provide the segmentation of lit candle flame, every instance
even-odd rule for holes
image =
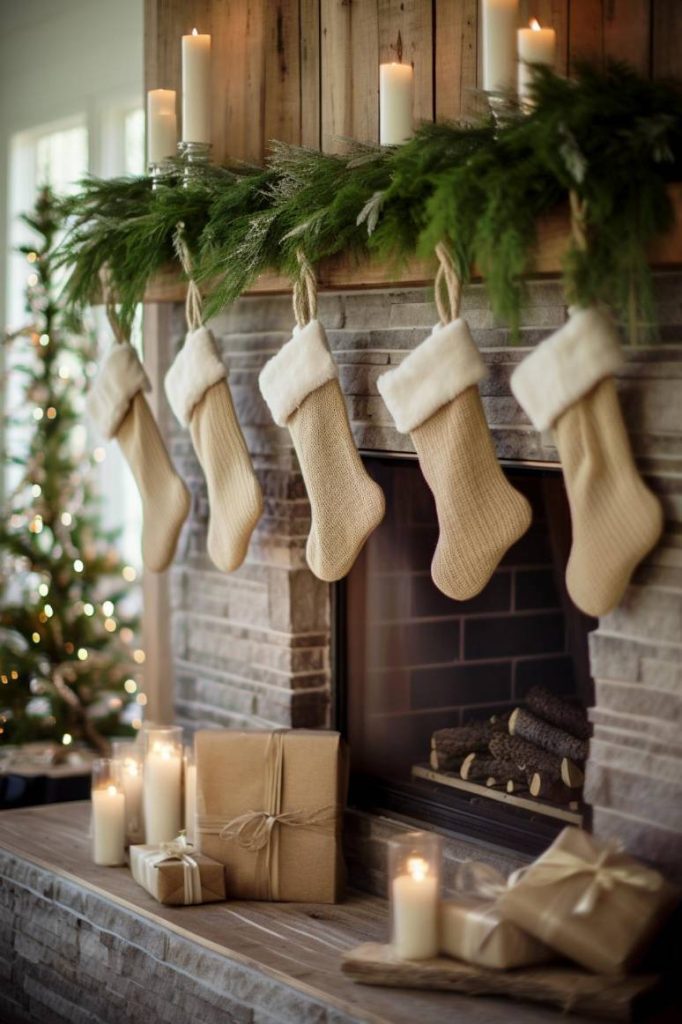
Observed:
[[[170,759],[173,752],[173,748],[170,744],[156,741],[153,750],[155,754],[159,754],[164,759]]]
[[[415,881],[419,882],[423,881],[428,873],[428,864],[424,858],[420,857],[410,857],[407,862],[407,868],[409,873]]]
[[[111,796],[115,796],[117,793],[117,789],[115,785],[109,785],[107,788],[107,793]]]
[[[529,23],[530,27],[533,31],[541,31],[541,26],[539,22],[536,18],[532,18]]]
[[[196,27],[194,27],[192,31],[192,35],[195,36],[199,35],[198,34],[198,31]]]

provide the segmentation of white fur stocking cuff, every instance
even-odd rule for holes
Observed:
[[[512,392],[538,431],[549,430],[563,412],[584,396],[602,380],[615,372],[622,363],[623,358],[615,327],[607,316],[595,308],[572,310],[568,321],[543,342],[520,364],[511,377]]]
[[[458,319],[444,326],[437,324],[429,337],[413,350],[399,366],[379,377],[377,385],[400,433],[408,433],[423,423],[442,407],[468,388],[478,383],[485,375],[485,365],[472,339],[468,326],[464,320]]]
[[[292,338],[264,365],[259,377],[259,387],[276,423],[283,427],[308,395],[329,381],[338,377],[338,371],[330,353],[324,328],[316,319],[301,328],[295,327]]]
[[[202,326],[196,330],[188,333],[183,346],[175,358],[165,377],[165,391],[172,409],[179,422],[186,427],[191,417],[193,410],[210,387],[227,377],[227,370],[220,357],[212,334],[206,327]]]
[[[144,369],[134,348],[128,344],[115,343],[110,349],[101,367],[97,377],[87,397],[87,410],[90,417],[97,426],[105,438],[109,439],[115,436],[128,410],[133,397],[140,391],[149,391],[151,387]]]

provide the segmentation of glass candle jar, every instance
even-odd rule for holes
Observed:
[[[439,836],[425,832],[410,832],[395,838],[389,842],[389,875],[393,948],[396,956],[402,959],[419,960],[431,958],[438,954],[438,928],[442,851],[442,841]]]
[[[148,725],[143,728],[144,759],[143,774],[143,802],[146,844],[156,845],[175,839],[182,827],[182,728],[175,726],[162,726]]]
[[[113,759],[96,759],[92,766],[92,823],[93,857],[95,864],[106,866],[115,866],[125,864],[125,799],[121,785],[118,766]]]
[[[126,844],[139,844],[145,842],[143,807],[143,754],[141,745],[137,741],[125,740],[112,741],[112,757],[118,766],[123,792],[125,797],[126,815]]]
[[[187,841],[193,845],[196,840],[196,768],[193,747],[186,747],[184,757],[184,825]]]

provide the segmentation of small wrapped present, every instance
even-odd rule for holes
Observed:
[[[505,878],[494,869],[482,863],[464,862],[457,873],[454,885],[458,891],[454,898],[442,901],[440,909],[440,951],[448,956],[484,967],[503,970],[542,963],[552,959],[556,956],[549,947],[524,931],[511,921],[503,919],[497,907],[497,899],[506,887]]]
[[[210,731],[199,731],[195,736],[197,803],[196,836],[199,850],[225,865],[228,889],[234,898],[329,903],[337,901],[343,881],[340,835],[346,790],[346,759],[340,734],[321,730],[281,730],[273,732]]]
[[[131,871],[134,879],[163,905],[187,905],[221,901],[225,899],[225,882],[223,865],[196,851],[192,845],[188,844],[183,835],[176,840],[156,846],[144,845],[132,845],[129,849]]]
[[[643,952],[664,919],[678,901],[679,893],[656,871],[647,868],[624,852],[617,841],[600,841],[579,828],[568,826],[535,862],[512,876],[507,889],[497,902],[502,915],[559,952],[594,972],[608,974],[623,974]]]

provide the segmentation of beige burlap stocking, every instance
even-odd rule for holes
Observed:
[[[576,605],[585,613],[596,616],[603,615],[618,605],[636,565],[656,543],[662,531],[663,519],[659,502],[643,483],[635,466],[612,375],[623,362],[616,332],[610,320],[595,308],[572,310],[569,320],[521,363],[511,378],[512,391],[538,430],[553,428],[564,476],[571,512],[573,539],[566,575],[567,590]]]
[[[190,500],[188,490],[174,469],[144,393],[150,389],[149,381],[135,351],[129,343],[115,343],[107,356],[88,398],[88,412],[107,438],[115,437],[133,473],[141,496],[143,512],[142,557],[146,568],[157,573],[165,570],[172,560],[180,530],[189,512]]]
[[[508,548],[526,531],[532,518],[527,500],[508,483],[497,461],[477,386],[486,369],[464,321],[459,319],[434,328],[431,335],[396,368],[378,378],[378,387],[399,431],[410,434],[426,481],[434,495],[439,526],[439,538],[431,566],[433,582],[447,596],[463,602],[482,591]]]
[[[330,353],[324,330],[315,318],[303,326],[296,327],[292,339],[264,366],[259,379],[260,389],[277,424],[288,427],[296,451],[311,507],[312,523],[306,550],[308,565],[317,577],[326,581],[336,581],[348,573],[367,538],[383,518],[385,508],[383,492],[368,475],[358,454],[351,432],[345,402],[339,385],[337,369]]]
[[[189,428],[195,450],[206,479],[210,513],[207,548],[210,558],[219,569],[227,573],[240,566],[246,555],[251,535],[262,513],[262,494],[236,414],[227,381],[227,371],[217,351],[211,332],[204,325],[188,332],[183,346],[166,375],[165,388],[171,406],[180,423]]]

